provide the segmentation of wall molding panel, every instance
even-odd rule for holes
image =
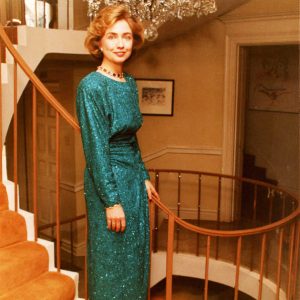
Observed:
[[[202,147],[198,148],[188,147],[172,146],[168,146],[166,147],[161,149],[155,152],[144,155],[143,158],[144,162],[148,162],[169,154],[182,154],[187,155],[185,154],[200,155],[212,155],[221,156],[222,154],[222,150],[221,148],[213,147]]]
[[[84,185],[83,181],[77,183],[63,182],[61,180],[60,184],[60,188],[67,191],[75,193],[82,191],[84,189]]]

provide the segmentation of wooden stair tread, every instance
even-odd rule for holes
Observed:
[[[26,241],[20,243],[14,244],[6,247],[0,248],[0,295],[4,294],[13,289],[18,287],[26,282],[35,278],[48,271],[49,261],[47,250],[42,246],[34,242]]]
[[[41,300],[39,299],[48,300],[73,300],[75,296],[75,285],[73,280],[69,277],[60,273],[54,272],[46,272],[34,280],[30,281],[16,289],[5,294],[0,297],[1,300],[12,300],[10,299],[19,300]]]
[[[0,212],[0,248],[8,246],[12,244],[22,242],[26,240],[27,238],[26,224],[24,218],[19,214],[13,211],[5,210],[1,211]]]
[[[278,185],[278,181],[267,177],[267,170],[265,167],[257,166],[256,163],[256,158],[254,155],[245,153],[244,155],[243,168],[243,177],[251,178],[275,185]]]

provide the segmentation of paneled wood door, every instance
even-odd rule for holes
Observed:
[[[37,101],[37,157],[38,179],[37,185],[38,193],[38,199],[39,221],[42,224],[50,223],[55,221],[55,200],[56,192],[55,188],[56,172],[56,147],[55,143],[56,139],[56,122],[54,109],[38,94]],[[59,83],[46,84],[46,86],[54,96],[59,91]]]

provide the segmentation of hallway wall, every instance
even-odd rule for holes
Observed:
[[[160,116],[144,116],[144,124],[139,133],[140,146],[147,166],[151,168],[159,167],[203,170],[222,173],[223,131],[224,105],[223,100],[225,89],[224,83],[225,61],[226,26],[222,19],[239,20],[252,18],[254,23],[256,18],[269,18],[275,16],[286,16],[299,14],[299,6],[298,1],[294,0],[272,2],[265,0],[252,0],[216,20],[211,21],[182,36],[145,49],[129,63],[128,70],[138,78],[175,79],[174,115],[170,117]],[[230,26],[236,26],[238,32],[239,22]]]
[[[222,131],[223,111],[225,44],[226,27],[221,20],[214,20],[178,38],[144,49],[137,57],[131,60],[127,69],[137,78],[175,79],[174,117],[150,116],[144,116],[144,125],[140,134],[140,141],[144,156],[157,151],[168,146],[214,149],[221,153],[222,143]],[[295,13],[299,7],[297,1],[289,0],[277,5],[270,4],[268,0],[260,1],[252,0],[225,16],[240,18],[247,16],[266,15],[278,14],[279,11],[286,14]],[[186,159],[186,163],[180,166],[178,161],[174,167],[189,167],[200,168],[202,163],[195,165],[195,160]],[[220,156],[212,157],[212,164],[208,167],[212,170],[220,170]],[[152,160],[147,163],[153,168],[156,164]]]
[[[145,116],[143,127],[139,135],[140,142],[143,153],[146,157],[147,167],[166,167],[215,171],[219,171],[221,166],[222,126],[222,101],[223,93],[225,28],[221,21],[215,20],[195,31],[162,44],[147,48],[130,63],[128,70],[137,78],[175,79],[174,116]],[[167,154],[163,156],[148,160],[147,155],[152,154],[167,147],[184,148],[173,154]],[[191,149],[198,150],[192,155],[186,151]]]

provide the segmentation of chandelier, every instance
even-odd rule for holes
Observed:
[[[184,17],[190,17],[196,15],[198,18],[202,15],[206,15],[213,13],[217,10],[215,0],[86,0],[88,3],[88,16],[93,19],[102,5],[108,6],[109,5],[121,4],[126,5],[131,15],[139,19],[145,25],[145,37],[148,41],[152,41],[156,39],[158,35],[158,28],[165,23],[176,18],[181,19]]]

